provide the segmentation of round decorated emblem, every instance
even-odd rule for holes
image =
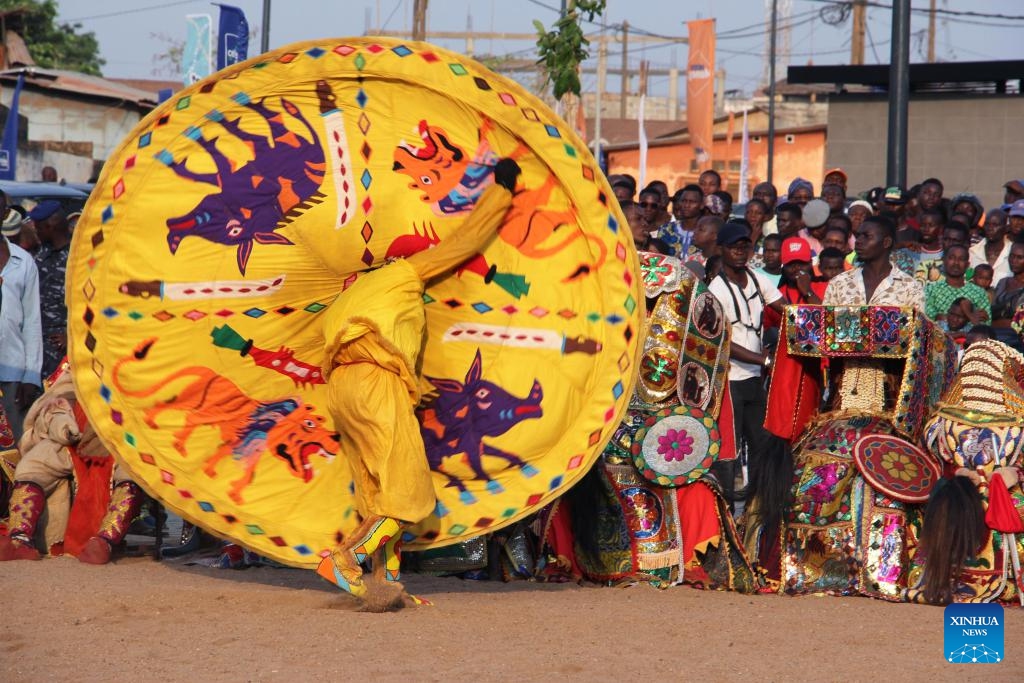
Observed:
[[[720,450],[720,433],[713,417],[696,408],[682,406],[659,411],[647,419],[646,424],[637,431],[631,450],[635,465],[645,478],[660,485],[673,487],[687,484],[697,479],[706,472],[717,458]]]
[[[941,477],[941,468],[937,460],[919,447],[898,437],[887,435],[867,435],[858,440],[853,449],[854,460],[860,472],[870,485],[885,495],[904,503],[921,503],[926,502],[932,489]]]

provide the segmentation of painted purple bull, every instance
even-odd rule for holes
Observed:
[[[316,131],[297,107],[283,97],[280,101],[281,111],[275,111],[264,105],[265,100],[253,103],[245,93],[238,93],[233,100],[260,116],[269,125],[269,136],[242,129],[240,117],[230,121],[216,109],[205,116],[229,133],[252,149],[253,159],[235,169],[232,161],[217,148],[217,136],[208,138],[202,129],[192,126],[183,133],[199,145],[214,161],[216,173],[198,173],[187,169],[188,156],[177,162],[166,149],[156,157],[183,178],[217,187],[219,192],[205,196],[188,214],[167,220],[169,249],[174,255],[185,237],[196,236],[221,245],[237,247],[237,264],[240,273],[244,274],[255,243],[289,245],[293,242],[275,231],[308,208],[324,199],[320,189],[325,173],[325,154]],[[334,108],[334,95],[325,81],[319,81],[316,87],[322,113]],[[309,134],[308,139],[288,129],[285,124],[285,113],[301,123]]]
[[[474,479],[488,481],[487,488],[493,493],[501,492],[501,486],[485,472],[483,457],[488,456],[505,460],[509,467],[518,467],[526,477],[534,476],[538,471],[516,455],[483,442],[484,438],[499,436],[523,420],[542,417],[543,390],[539,381],[535,380],[528,396],[521,398],[514,396],[500,386],[482,379],[482,361],[479,349],[463,381],[427,377],[428,381],[440,392],[438,398],[420,413],[424,443],[430,468],[448,477],[450,486],[457,487],[466,503],[473,500],[460,479],[442,468],[446,458],[461,455],[474,473]]]

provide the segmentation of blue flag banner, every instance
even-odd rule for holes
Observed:
[[[18,108],[20,96],[24,82],[25,76],[22,72],[18,78],[17,84],[14,91],[3,132],[3,136],[0,142],[0,179],[7,180],[14,180],[16,172],[17,152],[19,126],[18,121]]]
[[[182,58],[183,81],[186,86],[196,83],[212,73],[211,64],[211,34],[212,20],[210,15],[206,14],[186,15],[187,25],[186,41]]]
[[[218,70],[247,59],[249,32],[248,22],[242,10],[237,7],[216,3],[220,7],[219,28],[217,47],[217,66]]]

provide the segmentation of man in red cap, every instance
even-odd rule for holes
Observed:
[[[784,305],[795,304],[821,304],[828,282],[823,278],[815,277],[812,265],[812,251],[808,241],[800,237],[795,237],[784,240],[781,251],[782,273],[778,289],[782,297]],[[781,325],[781,315],[770,308],[765,310],[764,323],[766,328],[775,328]]]
[[[779,290],[787,304],[820,304],[828,283],[814,276],[812,264],[812,252],[811,247],[807,240],[798,237],[785,240],[782,246],[781,258],[783,266]]]

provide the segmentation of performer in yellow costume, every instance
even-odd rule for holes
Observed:
[[[422,297],[427,282],[451,271],[475,255],[496,232],[511,205],[512,193],[520,168],[513,160],[502,160],[495,166],[495,184],[485,191],[459,231],[433,248],[389,263],[379,269],[362,274],[325,312],[326,344],[324,374],[328,381],[328,409],[342,438],[349,443],[357,505],[363,523],[318,565],[318,574],[357,597],[368,593],[360,564],[372,556],[375,576],[396,583],[399,577],[402,528],[426,518],[434,508],[436,501],[425,449],[414,410],[420,399],[418,373],[426,326]]]

